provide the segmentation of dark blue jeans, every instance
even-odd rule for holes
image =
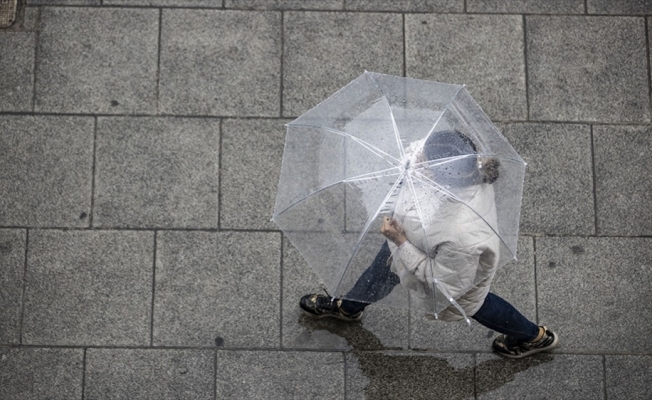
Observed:
[[[347,293],[347,297],[352,298],[365,299],[369,302],[362,302],[347,300],[343,300],[341,307],[345,313],[353,314],[362,311],[370,304],[385,298],[400,281],[399,277],[391,271],[388,261],[392,254],[386,241],[372,263],[360,277],[352,289]],[[484,326],[505,335],[516,341],[529,341],[535,339],[539,332],[538,326],[529,320],[507,301],[492,293],[488,293],[482,307],[471,317]]]

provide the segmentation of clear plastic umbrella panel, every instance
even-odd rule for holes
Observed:
[[[497,268],[516,258],[519,220],[525,163],[462,86],[366,72],[335,94],[287,125],[286,139],[273,220],[314,270],[332,297],[425,311],[436,316],[446,308],[453,307],[467,317],[457,301],[483,281],[491,279]],[[380,232],[383,218],[392,218],[408,240],[399,247]],[[364,275],[375,260],[385,264],[374,276]],[[375,281],[363,291],[355,289],[361,279]],[[383,250],[392,257],[380,257]]]

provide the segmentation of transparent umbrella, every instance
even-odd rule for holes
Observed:
[[[491,279],[497,268],[516,258],[519,219],[525,163],[469,94],[464,86],[366,72],[288,125],[280,179],[273,220],[315,271],[324,286],[333,297],[425,311],[436,315],[446,308],[453,307],[467,317],[458,300],[484,280]],[[392,255],[384,260],[395,279],[372,277],[375,283],[359,291],[359,281],[370,278],[366,272],[384,249]],[[380,231],[384,218],[392,218],[407,237],[407,244],[392,243]]]

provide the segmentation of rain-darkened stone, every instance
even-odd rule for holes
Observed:
[[[274,12],[254,12],[211,10],[171,10],[163,10],[162,22],[160,66],[160,111],[165,114],[241,116],[278,116],[280,112],[279,94],[280,90],[281,48],[281,14]]]
[[[36,77],[36,110],[42,112],[89,113],[115,114],[120,113],[156,113],[157,58],[159,23],[159,11],[152,9],[130,9],[74,7],[48,7],[41,10],[41,22],[38,43],[38,55]]]
[[[219,121],[214,119],[154,118],[98,118],[94,214],[94,225],[105,227],[139,227],[194,228],[217,228],[219,135]]]
[[[288,399],[292,398],[313,399],[344,399],[344,361],[342,353],[315,352],[296,352],[286,351],[282,352],[266,351],[217,351],[217,373],[216,386],[218,399],[248,400],[263,399]]]
[[[652,181],[648,178],[650,171],[650,159],[652,155],[652,130],[648,127],[614,126],[595,126],[593,130],[594,140],[598,233],[604,235],[652,235]]]
[[[263,348],[280,347],[280,266],[281,246],[279,233],[233,232],[214,233],[208,232],[159,232],[157,238],[156,281],[154,303],[154,335],[153,342],[155,346],[234,347]]]
[[[542,124],[508,124],[503,126],[502,131],[515,149],[527,163],[521,214],[521,233],[550,234],[590,235],[595,232],[591,142],[590,127],[586,125]]]
[[[403,61],[402,17],[398,14],[302,12],[288,12],[284,18],[283,116],[298,116],[319,103],[367,70],[396,75],[402,75]]]
[[[538,120],[608,122],[646,122],[650,120],[645,34],[645,23],[643,18],[618,17],[598,17],[590,18],[575,16],[550,17],[546,16],[528,16],[526,20],[528,84],[530,118]]]
[[[150,333],[154,234],[150,232],[106,231],[75,231],[37,230],[29,232],[29,244],[24,305],[23,344],[84,346],[88,345],[135,346],[149,345]]]
[[[150,399],[154,400],[175,399],[214,399],[214,367],[215,355],[213,351],[200,350],[126,349],[88,349],[86,356],[84,399]]]
[[[382,306],[371,306],[366,309],[362,320],[358,323],[347,323],[331,318],[315,320],[303,314],[299,307],[299,301],[302,296],[315,293],[325,294],[318,277],[287,239],[284,241],[283,262],[283,312],[282,343],[285,348],[327,349],[340,350],[350,349],[359,350],[375,350],[391,348],[408,348],[408,310],[399,310]]]
[[[346,0],[346,9],[351,10],[384,11],[423,12],[462,12],[464,9],[464,0]]]
[[[5,344],[18,344],[20,337],[20,320],[22,303],[23,281],[25,262],[26,230],[18,230],[0,229],[0,343]]]
[[[0,47],[2,50],[2,57],[0,57],[0,74],[2,74],[0,81],[0,111],[32,111],[34,76],[34,64],[36,36],[34,33],[24,32],[0,32]]]
[[[223,122],[221,176],[221,198],[220,223],[221,228],[232,229],[275,229],[276,225],[269,220],[273,212],[279,178],[285,135],[284,120],[227,120]]]
[[[648,355],[635,356],[633,355],[622,356],[614,355],[607,355],[605,363],[606,375],[606,390],[608,399],[647,399],[652,398],[652,385],[650,385],[650,376],[652,376],[652,356]]]
[[[581,351],[604,352],[614,351],[614,343],[618,342],[618,352],[647,353],[652,350],[652,337],[648,334],[652,329],[652,307],[648,298],[649,283],[652,279],[652,238],[605,238],[545,237],[536,239],[537,261],[537,292],[540,323],[547,326],[560,334],[561,340],[560,348],[566,351]]]
[[[16,348],[6,347],[0,347],[0,397],[4,400],[31,400],[54,399],[82,399],[83,365],[83,349]]]
[[[470,93],[487,114],[492,118],[499,119],[522,120],[527,118],[525,75],[523,51],[524,41],[522,16],[456,15],[452,14],[434,15],[426,15],[414,14],[405,16],[406,46],[406,70],[409,77],[466,85]]]
[[[503,358],[497,355],[483,354],[477,355],[476,387],[478,399],[503,399],[548,398],[573,400],[578,399],[603,399],[603,365],[602,356],[594,355],[562,355],[542,353],[519,360]]]
[[[41,116],[1,116],[0,121],[0,200],[0,226],[65,227],[85,227],[89,225],[88,219],[80,219],[81,213],[90,214],[91,202],[93,149],[93,118]]]
[[[466,0],[467,12],[488,13],[532,13],[555,14],[584,14],[584,0],[548,0],[544,1],[534,0]]]
[[[472,320],[470,328],[465,321],[451,323],[429,320],[421,313],[412,313],[411,326],[411,347],[419,349],[434,349],[438,351],[457,351],[461,350],[488,351],[497,334],[493,331]],[[536,323],[535,271],[534,262],[533,239],[525,237],[520,237],[518,245],[518,262],[511,262],[498,270],[490,291],[503,298],[513,305],[525,316]]]
[[[225,0],[225,8],[231,8],[281,10],[306,10],[310,9],[329,10],[339,10],[343,8],[344,0]]]
[[[416,352],[386,352],[359,352],[347,353],[346,357],[347,367],[347,398],[355,399],[474,399],[474,363],[472,354],[439,354]]]

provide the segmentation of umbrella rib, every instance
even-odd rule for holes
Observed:
[[[391,118],[397,144],[400,154],[401,159],[404,159],[405,153],[396,122],[391,105],[384,91],[380,85],[374,77],[370,74],[369,76],[371,80],[381,93],[382,97],[386,104],[388,108],[389,112]]]
[[[357,182],[376,179],[380,177],[384,177],[391,176],[397,174],[387,174],[391,171],[395,171],[399,170],[399,167],[394,167],[378,171],[371,173],[358,175],[353,177],[340,180],[334,182],[330,184],[313,191],[301,198],[297,200],[278,213],[273,216],[277,217],[281,215],[298,204],[311,197],[317,194],[334,186],[342,183]]]
[[[443,109],[442,113],[439,116],[426,136],[426,142],[436,127],[446,111],[464,88],[466,86],[462,85],[455,94],[449,101]]]
[[[488,223],[486,219],[464,201],[454,194],[446,189],[442,186],[433,181],[418,171],[414,171],[418,175],[417,180],[439,191],[445,195],[461,203],[469,209],[485,222],[496,235],[505,246],[511,254],[513,259],[516,259],[516,255],[512,251],[502,237],[492,225]]]
[[[387,194],[374,214],[373,217],[369,218],[365,225],[365,226],[357,240],[356,245],[350,258],[349,259],[340,279],[336,287],[334,292],[334,296],[337,295],[340,286],[354,258],[358,251],[363,239],[367,233],[372,224],[376,219],[380,213],[384,206],[407,174],[407,170],[404,170],[388,192]]]
[[[349,138],[358,143],[369,150],[376,155],[385,160],[389,162],[388,157],[394,161],[389,164],[396,165],[400,164],[400,161],[394,157],[373,145],[350,134],[336,129],[325,127],[307,124],[296,123],[290,123],[289,126],[303,127],[321,129],[325,131]]]
[[[423,224],[424,218],[412,179],[411,175],[408,175],[407,179],[410,190],[414,199],[416,209],[424,234],[424,240],[425,252],[430,269],[434,285],[439,288],[441,292],[445,295],[448,300],[455,308],[459,310],[464,317],[467,323],[470,325],[470,320],[458,302],[455,301],[448,291],[438,280],[435,276],[432,260],[430,256],[430,246],[429,246],[426,228]],[[437,319],[436,302],[436,293],[433,289],[433,299],[435,310],[435,316]]]

